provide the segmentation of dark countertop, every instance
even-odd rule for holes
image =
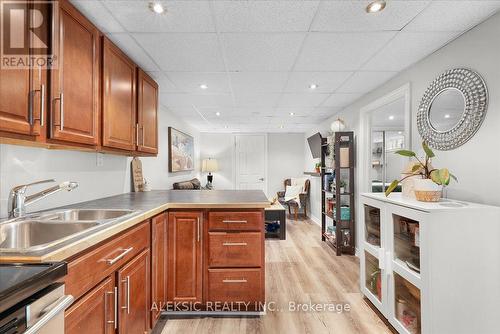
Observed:
[[[0,262],[44,262],[63,261],[91,247],[168,209],[263,209],[270,206],[270,202],[262,191],[257,190],[158,190],[149,192],[129,193],[74,204],[59,208],[48,210],[53,211],[64,209],[130,209],[136,211],[131,214],[98,226],[94,229],[85,231],[58,244],[42,250],[38,250],[19,252],[4,251],[0,253]]]
[[[9,308],[29,297],[53,283],[67,274],[67,264],[64,262],[56,262],[58,263],[32,264],[0,264],[0,314]]]

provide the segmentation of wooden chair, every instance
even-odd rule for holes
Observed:
[[[278,200],[281,204],[288,207],[289,214],[291,215],[291,209],[293,206],[294,212],[294,219],[297,220],[298,218],[299,205],[293,201],[286,202],[284,198],[285,196],[285,191],[277,191]],[[300,205],[303,209],[303,213],[305,218],[307,218],[307,207],[309,199],[310,180],[306,180],[304,187],[304,192],[299,195]],[[284,187],[291,185],[291,179],[286,179],[284,182]]]

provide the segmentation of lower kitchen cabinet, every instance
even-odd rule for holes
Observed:
[[[168,250],[167,255],[168,257],[167,300],[171,302],[185,302],[190,303],[194,306],[202,301],[202,231],[203,213],[199,211],[185,211],[179,212],[175,211],[169,213],[168,224]]]
[[[114,277],[108,277],[84,296],[84,297],[74,304],[66,311],[65,320],[65,334],[94,333],[111,333],[115,331],[117,318],[117,297]]]
[[[145,249],[142,253],[138,255],[117,272],[118,293],[119,305],[119,324],[118,326],[120,334],[128,333],[132,334],[143,333],[149,331],[149,323],[150,305],[149,301],[150,291],[150,258],[149,249]]]

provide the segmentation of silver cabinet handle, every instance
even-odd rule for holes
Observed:
[[[40,88],[40,95],[41,93],[40,100],[40,105],[41,103],[40,110],[40,126],[44,126],[44,122],[45,116],[44,117],[45,111],[45,86],[43,83]]]
[[[247,223],[247,220],[224,220],[221,222],[226,223]]]
[[[225,242],[224,241],[223,246],[247,246],[247,243],[245,242]]]
[[[225,279],[221,282],[226,283],[245,283],[248,281],[245,279]]]
[[[72,303],[74,299],[72,295],[67,295],[61,297],[53,304],[41,312],[43,315],[39,320],[24,332],[24,334],[33,334],[37,333],[51,320],[56,316],[62,312]]]
[[[126,278],[122,280],[122,283],[125,283],[127,287],[126,290],[126,304],[125,306],[121,306],[121,309],[126,309],[128,315],[130,312],[130,276],[126,276]]]
[[[137,123],[135,127],[136,131],[136,145],[139,146],[139,124]]]
[[[141,126],[142,140],[142,145],[144,146],[145,141],[144,126]]]
[[[112,265],[121,259],[133,250],[133,247],[129,247],[129,248],[124,249],[124,251],[120,254],[114,258],[112,259],[106,259],[106,261],[108,265]]]
[[[106,324],[112,324],[114,325],[114,329],[117,329],[117,317],[118,319],[117,304],[118,303],[117,298],[118,294],[117,293],[117,287],[114,287],[114,291],[107,291],[106,294],[109,295],[113,295],[114,306],[113,307],[113,320],[108,320],[107,319]],[[105,300],[105,320],[107,316],[107,301],[106,303],[107,297]],[[107,333],[107,326],[105,326],[106,330]]]
[[[59,127],[60,125],[60,130],[63,131],[64,129],[64,95],[62,91],[59,96],[59,97],[54,98],[54,100],[59,100],[60,102],[60,122]]]
[[[200,219],[201,218],[197,217],[197,242],[200,242],[200,236],[201,238],[200,233],[201,235],[200,226]]]

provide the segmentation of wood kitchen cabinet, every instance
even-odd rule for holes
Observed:
[[[103,70],[102,111],[103,115],[102,120],[102,145],[109,148],[133,151],[136,149],[137,138],[139,129],[136,125],[136,65],[117,47],[108,39],[104,36],[102,49],[103,55]]]
[[[102,334],[114,332],[116,328],[117,314],[117,290],[115,286],[115,281],[114,276],[110,276],[85,295],[85,296],[74,304],[66,311],[65,320],[65,334],[76,334],[87,333]]]
[[[92,145],[97,145],[99,136],[99,103],[100,33],[96,27],[71,5],[68,1],[58,1],[57,14],[55,18],[53,42],[55,54],[57,61],[57,66],[50,71],[51,84],[50,95],[50,138],[67,142]]]
[[[138,71],[137,88],[137,123],[139,134],[137,144],[137,151],[155,154],[158,154],[158,143],[157,126],[158,120],[157,116],[158,108],[158,86],[156,82],[146,74],[143,70],[139,69]]]
[[[203,299],[202,292],[202,233],[203,213],[199,211],[174,211],[169,213],[168,220],[168,250],[167,255],[168,259],[167,276],[167,301],[172,302],[178,302],[201,303]]]
[[[5,134],[16,134],[21,135],[36,136],[41,133],[41,125],[44,121],[45,112],[46,90],[45,70],[39,67],[25,68],[6,68],[0,65],[0,135]],[[16,17],[23,20],[26,32],[25,41],[30,44],[32,42],[28,38],[29,26],[31,17],[28,16],[28,3],[21,1],[17,3],[12,2],[0,1],[5,6],[13,7],[24,11],[25,17]],[[31,49],[27,45],[23,48],[16,50],[18,54],[31,54]],[[41,31],[38,29],[35,33],[40,34],[48,35],[48,31]],[[40,10],[44,10],[44,8],[36,8]],[[7,38],[4,42],[8,42]]]
[[[151,223],[151,303],[152,307],[151,314],[151,328],[153,328],[157,321],[161,313],[161,309],[166,302],[166,298],[167,250],[167,221],[168,217],[167,213],[163,213],[152,218]]]
[[[128,333],[133,334],[148,332],[150,323],[149,319],[150,311],[150,256],[149,249],[146,249],[123,267],[117,272],[117,276],[119,303],[119,333],[122,334]]]

